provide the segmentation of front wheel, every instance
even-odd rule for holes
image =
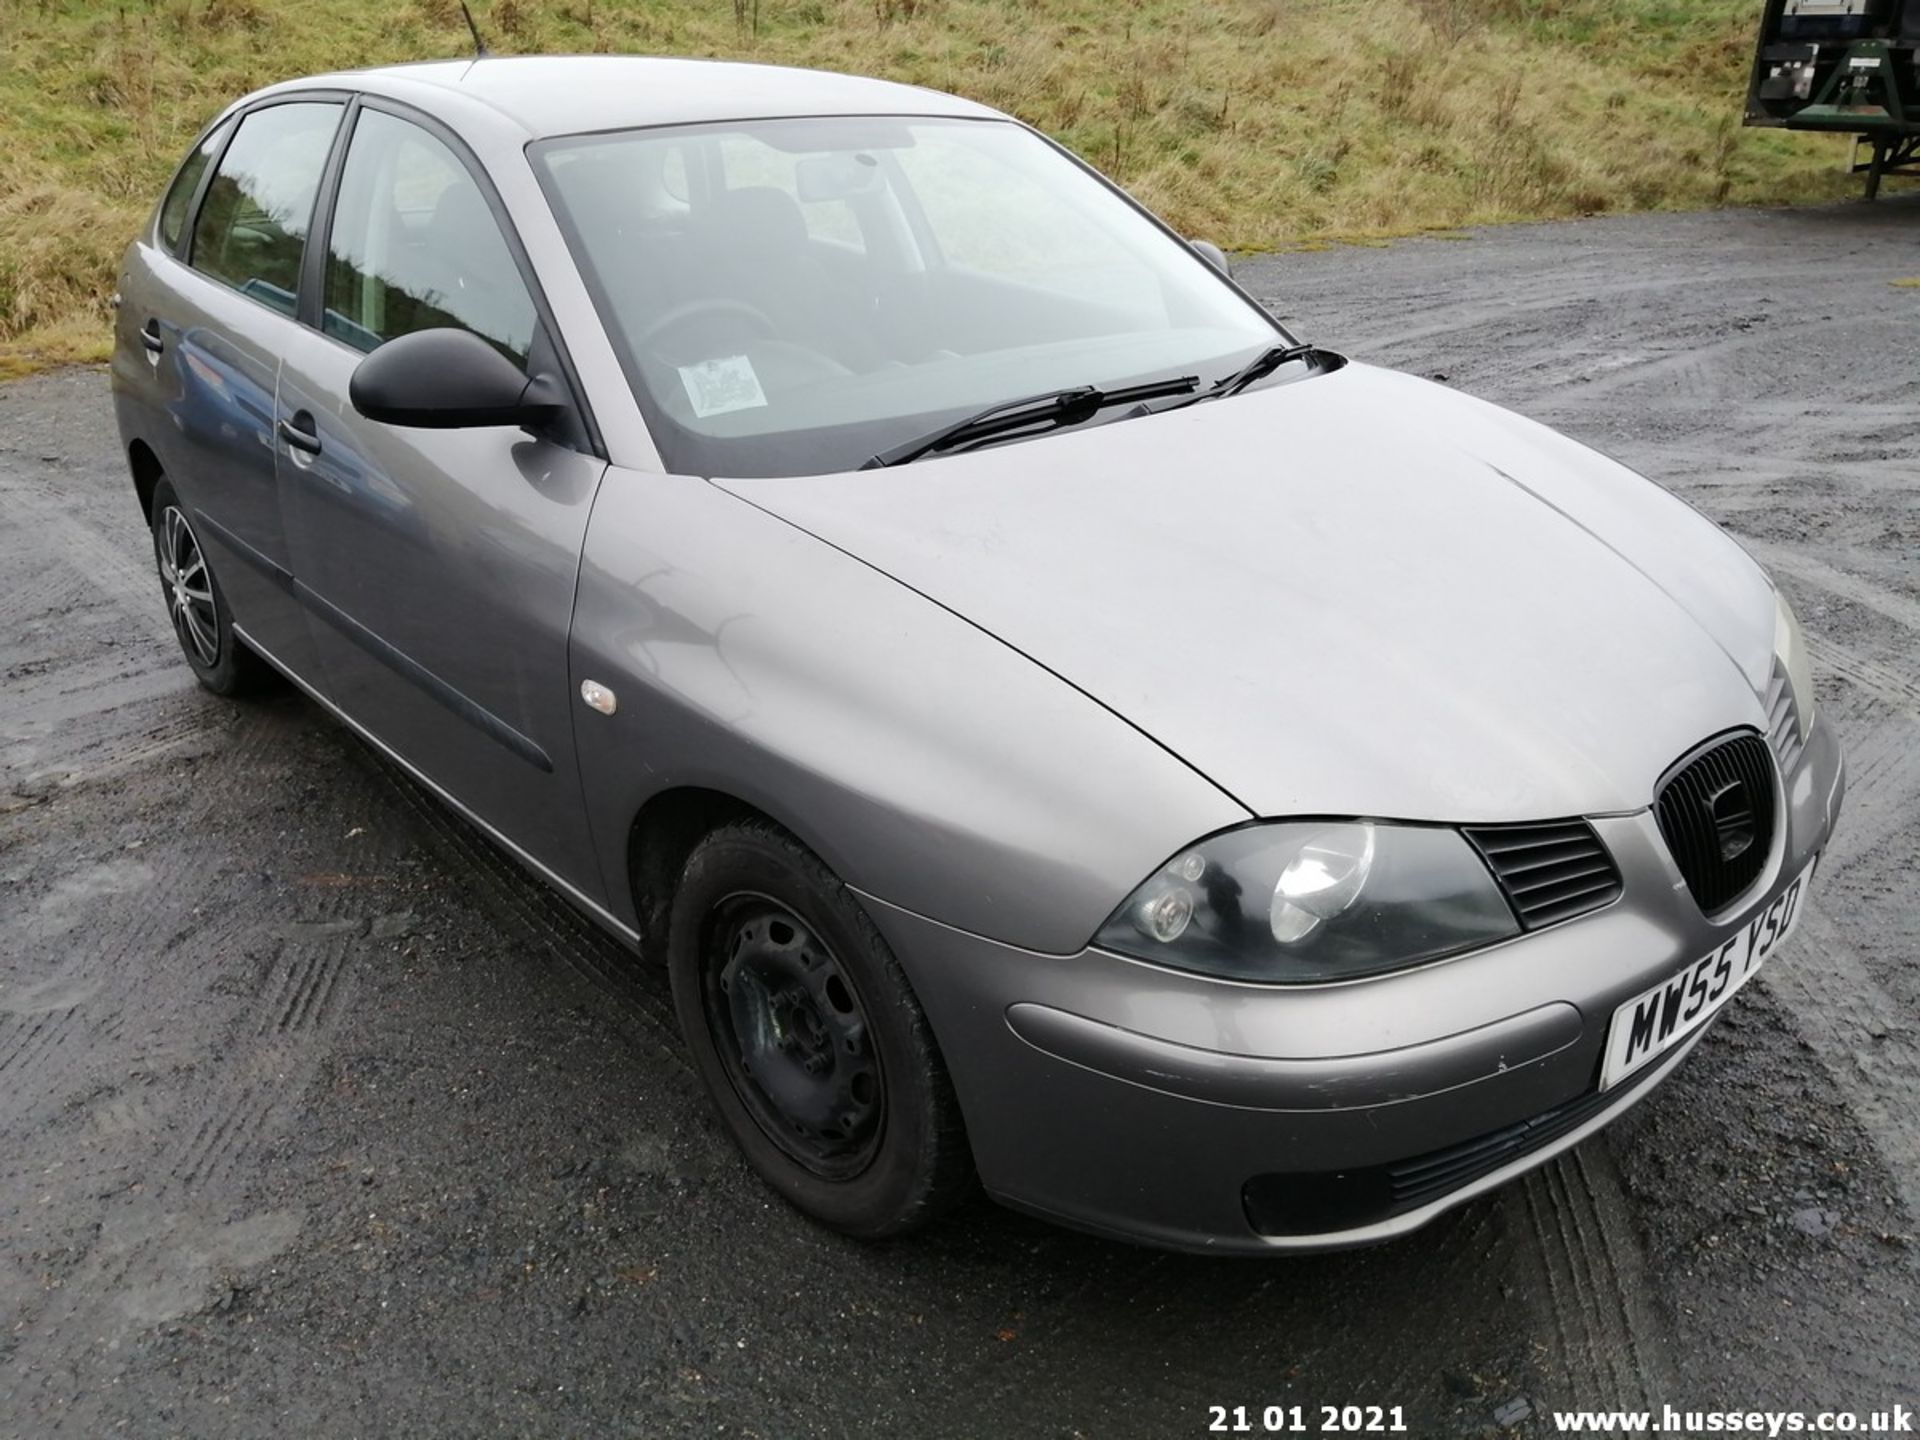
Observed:
[[[894,957],[856,899],[811,852],[769,822],[745,822],[724,827],[702,841],[687,860],[671,909],[668,962],[678,1019],[708,1092],[747,1159],[766,1181],[803,1212],[844,1233],[869,1240],[904,1233],[942,1214],[972,1188],[972,1165],[958,1106],[929,1026]]]
[[[226,600],[189,517],[170,482],[163,480],[155,487],[151,509],[152,539],[164,601],[182,651],[203,687],[219,695],[230,696],[258,690],[271,679],[267,665],[243,645],[233,629]]]

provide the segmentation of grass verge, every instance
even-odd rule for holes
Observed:
[[[1753,0],[471,0],[496,52],[678,52],[855,70],[959,92],[1007,110],[1079,150],[1186,231],[1240,250],[1361,241],[1476,224],[1633,210],[1824,199],[1853,192],[1838,140],[1738,125],[1758,6]],[[231,98],[292,74],[464,53],[469,44],[456,0],[9,0],[0,18],[0,376],[47,362],[100,359],[107,343],[106,302],[119,253],[195,131]]]

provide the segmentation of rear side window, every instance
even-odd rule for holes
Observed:
[[[295,312],[301,261],[316,194],[342,108],[337,102],[298,102],[270,106],[246,115],[216,170],[194,226],[190,262],[193,267],[290,316]]]
[[[204,172],[231,129],[231,125],[222,125],[209,134],[185,161],[163,200],[160,214],[159,233],[162,246],[170,252],[177,250],[190,206]]]
[[[377,110],[360,111],[340,179],[329,241],[323,323],[324,333],[366,352],[400,335],[431,328],[461,328],[479,335],[524,369],[537,315],[532,299],[478,180],[445,144],[417,125]]]

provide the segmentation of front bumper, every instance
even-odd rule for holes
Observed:
[[[1575,1145],[1643,1097],[1684,1061],[1698,1035],[1606,1093],[1596,1089],[1608,1025],[1616,1007],[1720,943],[1748,913],[1769,902],[1825,845],[1842,801],[1845,769],[1837,739],[1820,719],[1782,787],[1782,824],[1764,875],[1747,898],[1717,924],[1699,914],[1649,812],[1591,819],[1622,871],[1624,895],[1605,909],[1454,960],[1347,984],[1281,988],[1198,978],[1091,949],[1067,957],[1035,954],[953,929],[867,897],[871,912],[905,967],[943,1048],[985,1187],[1003,1202],[1085,1229],[1173,1249],[1254,1254],[1337,1248],[1391,1239]]]

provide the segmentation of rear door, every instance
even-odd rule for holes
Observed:
[[[182,237],[185,266],[169,265],[171,284],[141,293],[149,308],[131,318],[143,331],[143,347],[157,369],[166,372],[170,424],[162,428],[161,461],[214,552],[215,566],[235,620],[253,642],[286,665],[318,684],[305,620],[294,592],[291,558],[276,480],[273,398],[281,355],[295,338],[297,293],[313,208],[345,104],[340,98],[297,98],[268,103],[243,115],[214,167],[190,230]]]
[[[560,378],[563,371],[529,275],[479,168],[444,128],[370,97],[358,108],[335,186],[325,256],[307,273],[318,278],[310,322],[287,344],[278,387],[279,465],[290,510],[293,561],[332,698],[345,712],[488,825],[596,905],[605,897],[587,829],[574,752],[567,647],[578,565],[589,510],[606,463],[593,452],[579,408],[541,435],[513,427],[431,430],[385,426],[359,417],[348,401],[349,378],[366,354],[397,336],[428,328],[456,326],[478,334],[524,369]]]

